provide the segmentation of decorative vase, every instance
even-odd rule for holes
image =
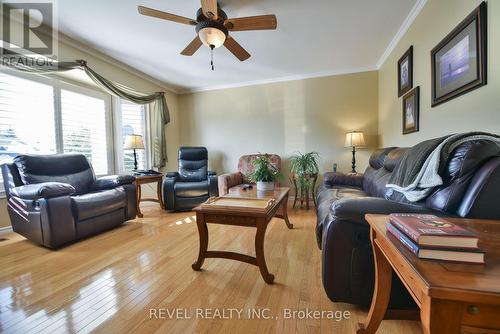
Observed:
[[[258,181],[257,184],[257,190],[260,191],[267,191],[274,190],[274,186],[275,186],[274,182],[266,182]]]

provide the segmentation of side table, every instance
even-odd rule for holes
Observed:
[[[389,216],[367,214],[366,219],[370,226],[375,266],[375,287],[371,307],[366,321],[358,325],[357,334],[374,334],[385,317],[390,295],[393,271],[399,277],[420,309],[420,316],[423,332],[427,334],[457,333],[500,333],[500,262],[500,221],[488,220],[448,218],[454,223],[475,231],[479,235],[480,246],[486,253],[486,264],[474,264],[456,263],[444,261],[419,259],[387,231],[386,226]]]
[[[140,201],[149,201],[156,202],[160,204],[161,209],[164,209],[164,205],[161,193],[161,189],[163,178],[163,174],[156,175],[136,175],[135,186],[136,184],[136,190],[137,212],[137,216],[142,219],[143,215],[140,209]],[[154,183],[157,182],[157,198],[147,198],[141,199],[141,184]]]

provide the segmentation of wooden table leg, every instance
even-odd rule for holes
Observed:
[[[274,275],[270,274],[267,267],[265,260],[264,251],[264,240],[265,234],[267,227],[267,222],[263,219],[259,219],[257,222],[257,230],[255,240],[255,248],[257,264],[260,270],[262,276],[264,280],[267,284],[273,284],[274,280]]]
[[[157,183],[157,195],[158,199],[161,209],[163,209],[164,211],[165,208],[163,200],[161,188],[162,186],[162,180],[159,180]]]
[[[136,183],[136,199],[137,211],[137,215],[139,218],[143,218],[143,215],[140,209],[141,193],[141,185],[140,183]]]
[[[358,328],[356,332],[358,334],[372,334],[376,332],[385,315],[388,305],[390,296],[392,281],[392,269],[389,263],[382,253],[377,245],[373,240],[373,235],[372,238],[372,242],[375,264],[375,283],[374,292],[367,320],[363,323],[358,323]]]
[[[299,196],[299,192],[297,186],[297,184],[294,177],[291,177],[290,179],[292,182],[294,186],[294,190],[295,194],[294,199],[293,208],[295,208],[296,204],[297,201]]]
[[[286,224],[289,229],[293,229],[293,225],[294,224],[290,223],[288,216],[287,207],[288,199],[289,195],[287,194],[283,201],[283,203],[279,209],[278,214],[275,214],[275,216],[284,220]]]
[[[459,302],[436,299],[427,297],[422,300],[421,313],[421,320],[423,332],[427,334],[434,333],[460,333],[463,310],[463,304]]]
[[[192,265],[193,270],[200,271],[203,264],[208,247],[208,229],[203,214],[197,213],[196,218],[197,225],[199,234],[199,253],[197,261],[194,263]]]

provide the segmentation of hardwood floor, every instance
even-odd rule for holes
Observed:
[[[315,243],[314,229],[315,217],[314,210],[289,209],[290,220],[296,228],[288,230],[282,220],[274,219],[268,228],[265,241],[265,251],[268,268],[276,277],[274,286],[265,284],[256,266],[224,259],[206,259],[202,272],[193,271],[190,266],[196,259],[198,251],[198,235],[193,213],[168,214],[152,204],[144,207],[144,218],[132,221],[122,227],[55,251],[36,246],[13,232],[1,235],[5,240],[0,242],[0,332],[13,333],[198,333],[355,333],[356,323],[366,318],[366,311],[348,304],[332,303],[326,296],[322,287],[320,253]],[[229,226],[211,225],[209,247],[253,254],[255,229]],[[333,319],[284,319],[285,309],[300,310],[350,311],[350,318],[337,321]],[[378,333],[421,333],[420,323],[409,321],[383,321]],[[197,309],[217,315],[217,310],[229,316],[230,309],[234,309],[232,319],[203,319],[196,315]],[[249,319],[248,311],[259,311],[269,319]],[[177,319],[169,320],[168,313],[177,310]],[[149,316],[151,312],[164,316],[164,320]],[[239,320],[236,311],[243,310]]]

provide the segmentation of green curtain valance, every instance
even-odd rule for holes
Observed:
[[[19,61],[8,63],[9,68],[25,72],[42,75],[47,74],[52,74],[77,69],[83,70],[93,81],[99,87],[110,94],[127,100],[134,103],[143,105],[148,104],[149,106],[151,129],[150,133],[152,165],[156,168],[160,168],[165,166],[167,161],[166,136],[165,127],[170,121],[170,116],[164,92],[157,92],[150,94],[145,94],[119,83],[114,82],[103,77],[90,68],[85,60],[77,60],[74,62],[58,62],[54,67],[49,67],[29,66],[30,62],[25,58],[19,56]]]

